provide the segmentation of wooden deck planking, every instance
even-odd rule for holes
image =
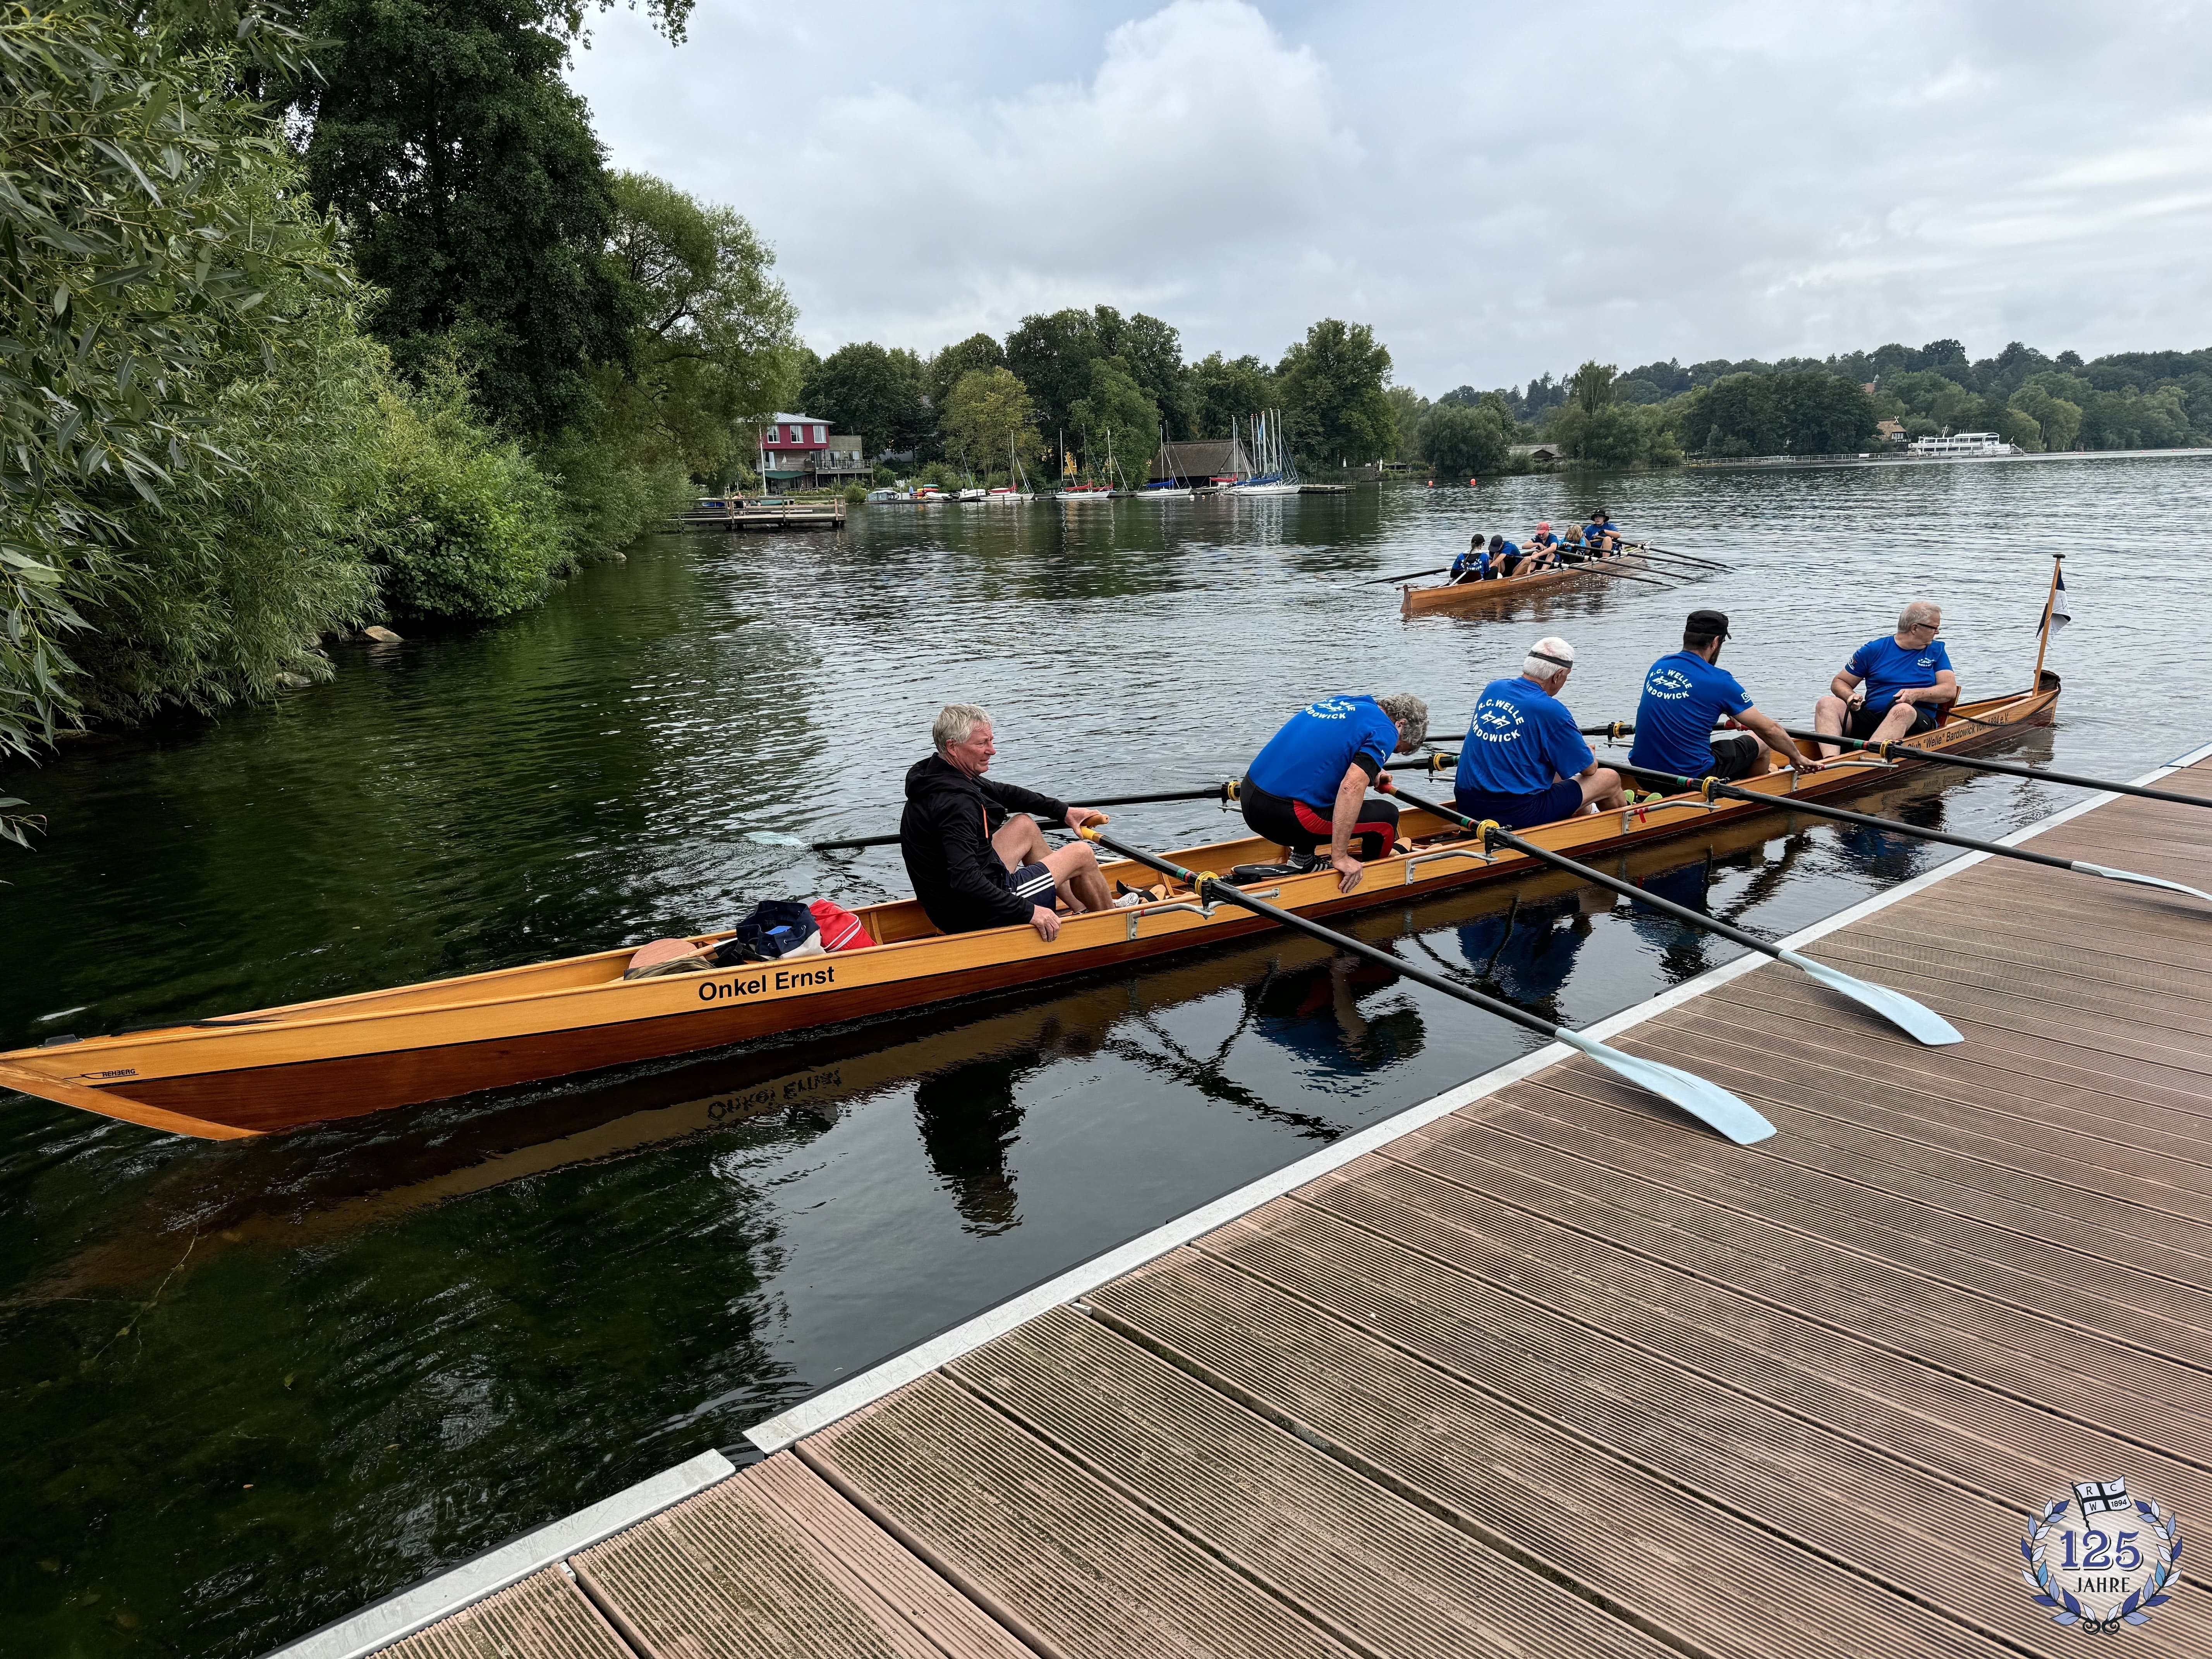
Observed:
[[[1965,1043],[1924,1049],[1785,968],[1727,975],[1612,1040],[1731,1087],[1777,1123],[1774,1139],[1735,1147],[1578,1057],[1505,1085],[958,1357],[705,1493],[535,1577],[402,1644],[410,1659],[884,1656],[1612,1655],[1755,1659],[2040,1652],[2053,1629],[2018,1582],[2020,1517],[2078,1480],[2122,1474],[2197,1526],[2212,1522],[2212,915],[2185,897],[1996,860],[1959,870],[1806,946],[1807,953],[1917,996],[1960,1027]],[[2212,818],[2191,807],[2122,799],[2037,836],[2033,849],[2212,886]],[[2212,1601],[2185,1589],[2129,1638],[2160,1656],[2212,1650]],[[2212,763],[2161,781],[2212,799]]]

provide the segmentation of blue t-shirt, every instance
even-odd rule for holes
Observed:
[[[1490,563],[1486,546],[1480,549],[1471,549],[1460,554],[1452,566],[1450,574],[1455,576],[1465,574],[1468,570],[1486,571]]]
[[[1592,764],[1593,754],[1576,729],[1573,717],[1565,706],[1532,680],[1516,676],[1486,684],[1473,709],[1456,776],[1455,791],[1512,795],[1530,795],[1551,787],[1556,778],[1571,778]]]
[[[1545,531],[1532,537],[1532,545],[1540,548],[1548,548],[1559,545],[1559,538],[1555,533]]]
[[[1734,676],[1686,648],[1656,661],[1647,672],[1636,717],[1636,732],[1630,763],[1697,778],[1704,775],[1711,767],[1711,733],[1719,718],[1740,714],[1753,704]]]
[[[1521,556],[1522,550],[1516,544],[1509,540],[1503,543],[1502,546],[1494,552],[1492,556],[1495,559],[1501,561],[1510,561]]]
[[[1901,690],[1935,685],[1939,672],[1951,669],[1946,649],[1940,639],[1918,650],[1900,647],[1891,635],[1868,641],[1846,664],[1846,672],[1861,678],[1866,689],[1865,705],[1869,711],[1887,708]]]
[[[1603,523],[1593,521],[1583,526],[1583,536],[1586,542],[1595,543],[1607,536],[1619,534],[1618,528],[1609,521]]]
[[[1317,701],[1292,716],[1253,760],[1247,775],[1256,787],[1277,796],[1304,802],[1325,813],[1332,808],[1346,774],[1357,757],[1368,757],[1378,772],[1399,744],[1398,727],[1370,696],[1331,697]]]

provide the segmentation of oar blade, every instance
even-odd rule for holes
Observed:
[[[748,831],[744,839],[757,844],[796,848],[805,848],[809,844],[799,837],[784,833],[767,830]]]
[[[1916,1000],[1890,988],[1865,981],[1793,951],[1783,951],[1778,959],[1802,971],[1817,982],[1864,1006],[1923,1044],[1936,1047],[1963,1042],[1963,1036],[1943,1018]]]
[[[2076,860],[2069,866],[2075,871],[2118,881],[2152,887],[2183,894],[2212,904],[2212,894],[2172,881],[2138,872]]]
[[[1592,1058],[1636,1086],[1673,1103],[1738,1145],[1752,1145],[1775,1135],[1775,1127],[1749,1105],[1723,1088],[1674,1067],[1621,1051],[1564,1027],[1556,1033],[1559,1039]]]

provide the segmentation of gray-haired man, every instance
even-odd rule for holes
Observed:
[[[935,752],[908,769],[900,831],[901,850],[918,900],[932,922],[948,934],[1027,922],[1049,942],[1060,929],[1056,897],[1077,911],[1109,909],[1114,903],[1089,842],[1080,842],[1052,850],[1033,813],[1079,828],[1106,816],[1021,787],[984,778],[996,749],[989,715],[977,706],[956,704],[943,708],[932,727]]]
[[[1814,714],[1814,729],[1822,734],[1847,736],[1865,741],[1888,742],[1936,727],[1960,690],[1939,635],[1942,624],[1941,608],[1930,602],[1916,600],[1903,607],[1895,635],[1863,645],[1832,680],[1829,694],[1817,700]],[[1823,744],[1823,758],[1834,755],[1836,748]]]

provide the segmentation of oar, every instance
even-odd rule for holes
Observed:
[[[1963,1036],[1939,1015],[1912,999],[1774,945],[1728,922],[1678,903],[1536,844],[1489,820],[1478,822],[1451,807],[1413,794],[1398,787],[1392,793],[1438,817],[1479,832],[1485,852],[1499,843],[1695,926],[1711,931],[1802,971],[1816,981],[1863,1005],[1926,1045],[1961,1042]]]
[[[897,834],[811,842],[779,831],[756,830],[748,833],[747,839],[760,844],[803,848],[814,852],[857,850],[898,843],[901,838]],[[1170,793],[1091,799],[1078,804],[1102,807],[1196,800],[1228,801],[1231,798],[1229,784],[1217,784],[1207,787]]]
[[[1350,585],[1353,586],[1378,585],[1403,581],[1423,576],[1445,573],[1452,567],[1447,566],[1393,575],[1367,580]]]
[[[1425,986],[1578,1050],[1638,1086],[1674,1103],[1738,1144],[1751,1144],[1774,1135],[1774,1127],[1750,1106],[1723,1089],[1676,1068],[1620,1051],[1571,1029],[1556,1025],[1515,1005],[1459,985],[1380,949],[1246,894],[1212,872],[1195,872],[1112,837],[1090,824],[1077,833],[1123,856],[1189,885],[1205,905],[1226,902],[1386,967]]]
[[[1728,570],[1735,568],[1721,562],[1714,561],[1673,550],[1660,548],[1648,543],[1641,544],[1623,544],[1649,554],[1666,556],[1716,569]]]
[[[1777,795],[1741,788],[1710,777],[1701,781],[1616,761],[1609,763],[1620,770],[1657,781],[1676,791],[1740,799],[1768,807],[1802,812],[2054,868],[2181,893],[2212,904],[2212,894],[2166,879],[2081,860],[2069,860],[1949,832],[1918,827],[1897,820],[1814,803],[1796,795]]]
[[[1652,576],[1640,575],[1614,568],[1602,561],[1586,561],[1583,565],[1573,568],[1587,568],[1595,573],[1619,579],[1641,581],[1671,587],[1674,584]]]
[[[1815,743],[1837,744],[1845,749],[1869,752],[1888,760],[1909,759],[1943,763],[1985,772],[2037,779],[2046,781],[2203,808],[2212,808],[2211,799],[2061,772],[2028,764],[1967,757],[1946,750],[1909,748],[1890,742],[1863,741],[1840,736],[1784,728],[1794,738]]]

